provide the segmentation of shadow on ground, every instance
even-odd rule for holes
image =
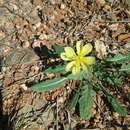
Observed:
[[[3,112],[3,107],[2,98],[1,89],[0,92],[0,130],[13,130],[13,126],[11,122],[9,122],[10,117],[8,115],[4,115]]]

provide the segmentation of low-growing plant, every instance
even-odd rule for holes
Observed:
[[[115,97],[110,94],[109,89],[110,88],[106,86],[120,87],[123,83],[121,79],[122,76],[130,73],[130,53],[126,54],[127,55],[119,54],[113,56],[111,55],[107,58],[103,60],[96,59],[93,55],[92,50],[92,45],[89,43],[85,44],[81,41],[77,41],[76,45],[75,49],[74,49],[70,47],[63,47],[56,44],[53,48],[54,48],[54,52],[53,53],[58,56],[56,57],[61,57],[62,61],[61,64],[55,66],[51,66],[45,70],[45,73],[54,73],[59,75],[55,78],[50,80],[43,81],[32,86],[32,90],[38,92],[42,92],[52,90],[62,86],[65,85],[66,81],[69,80],[76,80],[80,81],[78,90],[76,91],[74,95],[69,101],[69,108],[74,111],[75,111],[77,104],[79,105],[79,110],[81,119],[90,119],[91,117],[91,110],[95,102],[93,101],[95,95],[96,97],[96,93],[101,92],[106,98],[113,109],[113,110],[117,112],[122,116],[126,116],[127,112],[125,108],[119,103]],[[91,57],[87,55],[91,53]]]

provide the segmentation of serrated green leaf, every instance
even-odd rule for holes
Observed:
[[[61,87],[63,84],[64,86],[64,84],[67,79],[68,78],[55,78],[55,79],[43,81],[32,86],[32,90],[38,92],[42,92],[47,91]]]
[[[114,86],[118,86],[122,85],[122,81],[117,77],[113,75],[110,77],[108,76],[106,79],[106,80],[109,84]],[[112,76],[113,76],[113,77],[112,78]]]
[[[53,48],[56,54],[60,55],[63,51],[64,53],[64,47],[57,44],[55,44],[54,43]]]
[[[115,55],[114,57],[106,59],[108,60],[106,61],[115,62],[122,62],[126,60],[127,58],[127,56],[120,54]]]
[[[120,63],[127,62],[129,62],[130,60],[130,51],[129,53],[125,55],[126,54],[122,55],[124,54],[118,54],[111,58],[108,58],[107,61]]]
[[[125,108],[121,106],[119,102],[111,95],[106,95],[109,102],[112,106],[114,110],[115,111],[121,115],[122,116],[126,116],[127,114],[127,112]]]
[[[75,108],[78,102],[79,96],[80,95],[79,91],[77,92],[76,93],[72,98],[72,100],[71,98],[68,104],[69,108],[71,111],[75,111]]]
[[[80,117],[82,117],[80,118],[87,120],[85,119],[90,119],[91,115],[91,108],[92,108],[94,103],[93,98],[94,91],[90,88],[92,87],[87,85],[86,84],[85,89],[86,90],[82,91],[81,96],[79,100]]]
[[[121,71],[123,71],[129,73],[130,71],[130,64],[123,64],[120,70]]]
[[[58,66],[54,66],[50,67],[43,72],[47,73],[64,73],[65,71],[65,65],[56,65]]]

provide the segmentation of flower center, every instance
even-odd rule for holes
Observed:
[[[84,58],[84,57],[79,55],[77,56],[76,57],[76,62],[78,63],[82,63]]]

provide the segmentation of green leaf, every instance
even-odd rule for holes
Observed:
[[[108,60],[106,61],[115,62],[122,62],[126,60],[127,58],[127,56],[120,54],[115,55],[114,57],[106,59]]]
[[[79,96],[80,95],[79,91],[77,92],[76,93],[72,98],[72,100],[71,98],[68,104],[69,108],[71,111],[75,111],[75,108],[78,102]]]
[[[41,92],[47,91],[58,88],[64,85],[64,84],[67,79],[68,78],[63,78],[59,77],[61,78],[57,78],[50,80],[43,81],[32,86],[32,90],[34,91]]]
[[[66,77],[70,80],[80,80],[80,75],[76,75],[70,74]]]
[[[129,73],[130,71],[130,64],[123,64],[120,70],[121,71],[123,71]]]
[[[64,73],[65,71],[65,65],[56,65],[58,66],[54,66],[50,67],[43,72],[47,73]]]
[[[79,105],[80,113],[80,117],[83,119],[90,119],[91,115],[91,108],[92,108],[94,103],[93,98],[94,93],[95,93],[91,88],[91,86],[86,85],[85,88],[86,89],[81,92],[81,96],[79,100]]]
[[[110,76],[109,75],[106,79],[106,80],[109,84],[114,86],[118,86],[122,85],[122,83],[121,79],[114,75]]]
[[[64,47],[57,44],[55,44],[54,43],[53,48],[56,54],[60,55],[63,51],[64,53]]]
[[[125,55],[121,54],[118,54],[111,58],[108,58],[107,61],[120,63],[127,62],[129,62],[130,60],[130,51],[129,53]]]
[[[106,95],[109,102],[112,106],[114,110],[115,111],[121,115],[122,116],[126,116],[127,114],[127,112],[125,108],[121,106],[119,102],[111,95]]]
[[[70,74],[66,77],[70,80],[83,80],[85,74],[82,70],[80,73],[81,74],[76,75]]]

